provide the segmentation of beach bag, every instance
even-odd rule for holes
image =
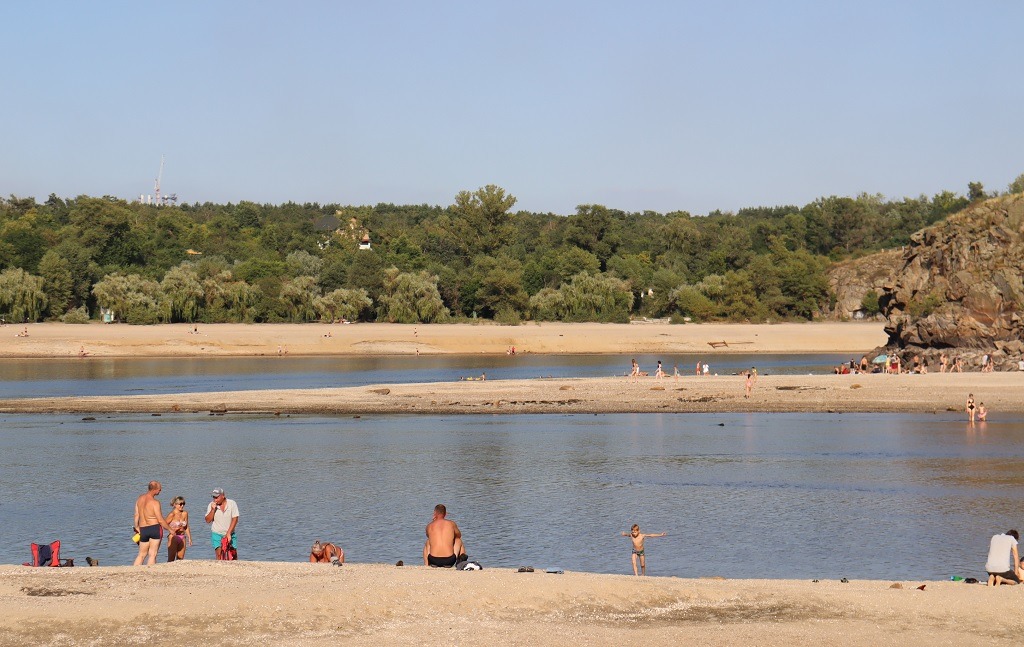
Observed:
[[[237,550],[231,542],[229,541],[227,535],[221,539],[221,549],[219,559],[223,561],[233,561],[237,560]]]
[[[477,570],[482,570],[482,566],[478,563],[480,562],[466,560],[458,562],[455,566],[456,570],[470,571]]]
[[[58,540],[47,544],[30,543],[30,547],[33,561],[22,564],[26,566],[39,567],[48,566],[57,567],[62,566],[59,557],[60,543],[62,543]]]

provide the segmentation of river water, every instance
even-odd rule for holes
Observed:
[[[241,559],[301,561],[315,538],[342,544],[351,562],[420,562],[424,527],[435,503],[444,502],[463,530],[470,555],[487,567],[535,566],[610,573],[631,573],[629,540],[619,534],[638,522],[644,532],[668,532],[668,537],[648,539],[649,574],[689,577],[945,579],[952,575],[982,577],[989,536],[1024,524],[1019,490],[1024,482],[1024,418],[1001,418],[972,428],[953,413],[938,415],[844,414],[679,414],[416,416],[97,415],[93,421],[78,415],[1,415],[0,425],[0,564],[28,560],[28,543],[62,539],[64,556],[98,558],[103,565],[130,564],[137,550],[130,540],[133,502],[151,478],[164,482],[164,509],[175,494],[185,496],[196,540],[187,558],[211,559],[209,533],[202,517],[212,486],[224,487],[240,507],[239,550]]]
[[[292,389],[442,381],[457,381],[460,377],[487,374],[488,379],[526,379],[540,377],[602,377],[629,374],[631,358],[614,355],[459,355],[447,356],[175,358],[101,358],[32,360],[0,359],[0,398],[153,394],[281,388]],[[642,368],[653,374],[659,358],[670,375],[675,364],[682,374],[691,375],[698,359],[709,363],[712,373],[733,374],[757,365],[760,374],[823,374],[850,358],[846,355],[822,354],[799,355],[749,354],[716,355],[712,353],[701,355],[636,356]]]

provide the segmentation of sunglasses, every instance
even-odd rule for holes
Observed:
[[[177,503],[174,505],[179,505],[184,506],[186,502],[182,501]]]

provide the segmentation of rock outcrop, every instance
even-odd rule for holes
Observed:
[[[828,273],[829,289],[835,298],[832,307],[823,313],[826,318],[838,320],[863,319],[876,314],[864,310],[863,304],[865,297],[873,291],[879,298],[887,288],[893,287],[895,275],[903,262],[903,250],[888,250],[853,260],[837,263],[830,268]]]
[[[942,351],[963,357],[968,365],[976,365],[983,354],[991,354],[997,368],[1015,368],[1024,350],[1024,278],[1024,194],[1014,194],[977,203],[937,224],[922,230],[913,236],[889,285],[883,287],[880,300],[881,311],[886,318],[889,347],[910,355],[917,354],[933,360]]]

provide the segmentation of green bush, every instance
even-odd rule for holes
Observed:
[[[88,311],[84,305],[80,307],[69,311],[60,317],[60,322],[71,324],[85,324],[89,323],[90,319]]]
[[[496,312],[494,319],[495,322],[502,325],[515,326],[521,325],[522,321],[521,317],[518,311],[512,308],[501,308]]]

